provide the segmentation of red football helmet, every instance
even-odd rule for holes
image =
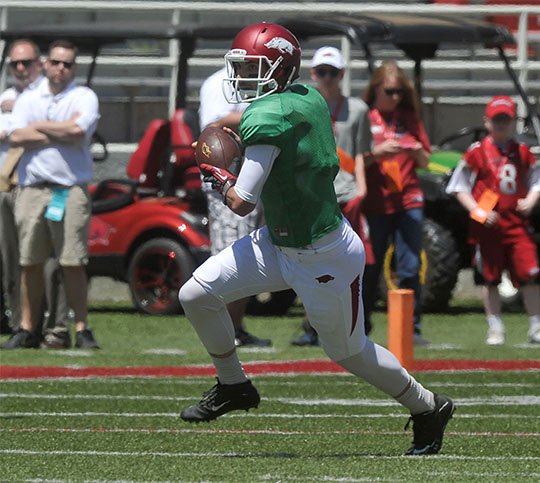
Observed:
[[[225,56],[228,75],[224,82],[223,90],[230,103],[250,102],[273,93],[282,91],[290,85],[299,75],[301,52],[299,43],[295,36],[288,30],[280,25],[269,23],[260,23],[246,27],[237,34],[229,51]],[[251,69],[246,69],[249,63]],[[233,93],[229,94],[231,86]]]

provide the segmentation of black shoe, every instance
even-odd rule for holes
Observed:
[[[242,329],[235,330],[235,347],[245,346],[249,346],[268,347],[272,345],[272,341],[269,339],[261,339],[253,335]]]
[[[306,328],[304,325],[304,333],[299,336],[290,343],[295,346],[320,346],[317,332],[310,326]]]
[[[70,336],[69,331],[65,330],[53,330],[45,335],[43,342],[41,344],[41,348],[48,349],[67,349],[71,348],[71,340]]]
[[[23,329],[18,329],[7,341],[0,345],[0,349],[8,349],[31,348],[39,348],[40,344],[40,339],[28,331]]]
[[[222,385],[217,378],[217,384],[213,386],[210,390],[204,393],[200,402],[183,410],[180,416],[184,421],[191,422],[196,422],[211,421],[224,414],[234,410],[248,410],[252,408],[257,408],[260,401],[260,397],[256,389],[249,380],[243,383],[228,385]]]
[[[0,335],[10,335],[14,332],[13,331],[9,324],[10,318],[7,314],[3,313],[5,314],[0,315]]]
[[[449,420],[451,419],[456,407],[452,400],[447,397],[435,394],[435,402],[436,406],[433,411],[411,416],[406,424],[405,429],[407,429],[411,420],[413,421],[413,434],[414,434],[412,446],[408,449],[405,455],[423,455],[436,454],[441,450],[444,431]]]
[[[75,347],[82,349],[100,349],[100,347],[95,339],[91,330],[89,329],[84,329],[76,332],[76,340]]]

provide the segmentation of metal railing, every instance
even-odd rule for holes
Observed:
[[[127,0],[119,1],[85,0],[2,0],[0,4],[0,31],[13,24],[12,19],[28,14],[26,25],[31,24],[33,16],[40,12],[53,13],[68,19],[70,15],[85,15],[95,22],[114,14],[121,14],[124,19],[134,18],[149,19],[149,12],[165,17],[174,25],[193,21],[203,24],[210,18],[215,21],[217,15],[234,15],[238,21],[254,21],[273,19],[284,14],[301,14],[306,13],[324,16],[329,13],[362,14],[372,13],[446,15],[482,18],[495,15],[518,16],[518,29],[515,33],[517,44],[511,63],[525,89],[540,90],[539,80],[528,80],[532,73],[540,79],[540,60],[530,60],[528,54],[531,43],[540,42],[538,34],[532,35],[528,30],[529,16],[534,15],[540,16],[540,5],[442,5],[438,4],[338,2],[231,2]],[[100,65],[109,66],[127,65],[164,67],[170,72],[168,83],[154,78],[137,75],[132,78],[108,80],[104,77],[95,79],[103,86],[119,84],[129,88],[137,83],[142,86],[168,86],[168,109],[171,114],[175,107],[174,102],[176,81],[178,74],[177,57],[179,42],[172,39],[169,43],[168,55],[145,57],[100,56]],[[454,72],[486,72],[502,70],[501,62],[494,59],[470,60],[458,54],[456,58],[444,60],[436,59],[424,61],[423,66],[425,74],[436,73],[439,78],[425,80],[430,96],[448,96],[453,89],[457,96],[462,96],[451,79]],[[366,61],[351,59],[351,46],[345,38],[340,43],[350,68],[343,84],[344,92],[348,95],[356,84],[351,78],[351,70],[366,71]],[[218,67],[222,61],[217,57],[197,55],[189,60],[190,67],[201,68]],[[470,78],[461,81],[461,87],[471,92],[474,97],[488,81]],[[402,67],[410,69],[413,63],[403,58],[399,62]],[[492,85],[507,86],[503,80],[493,80]],[[90,58],[80,57],[80,64],[90,63]],[[4,87],[5,77],[0,82],[0,89]],[[307,56],[303,65],[307,67]]]

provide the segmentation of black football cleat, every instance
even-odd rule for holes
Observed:
[[[99,345],[95,339],[91,329],[84,329],[76,332],[76,340],[75,347],[79,349],[100,349]]]
[[[36,348],[40,348],[40,338],[25,329],[20,328],[16,330],[8,340],[0,345],[0,349],[9,349]]]
[[[423,455],[436,454],[441,450],[444,431],[449,420],[451,419],[456,407],[452,400],[448,397],[435,394],[435,410],[411,416],[406,424],[405,429],[407,429],[411,420],[413,421],[413,439],[412,446],[406,451],[405,455]]]
[[[257,408],[260,401],[260,397],[256,389],[249,380],[243,383],[228,385],[222,385],[217,378],[217,384],[213,386],[210,390],[204,393],[202,399],[198,403],[183,410],[180,415],[181,419],[188,422],[206,422],[211,421],[224,414],[234,410],[248,410],[252,408]]]

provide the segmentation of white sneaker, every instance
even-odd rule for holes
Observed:
[[[540,326],[532,328],[531,328],[528,333],[528,338],[530,343],[536,344],[540,344]]]
[[[486,340],[486,344],[492,346],[496,346],[503,345],[505,342],[505,333],[504,329],[488,329]]]

